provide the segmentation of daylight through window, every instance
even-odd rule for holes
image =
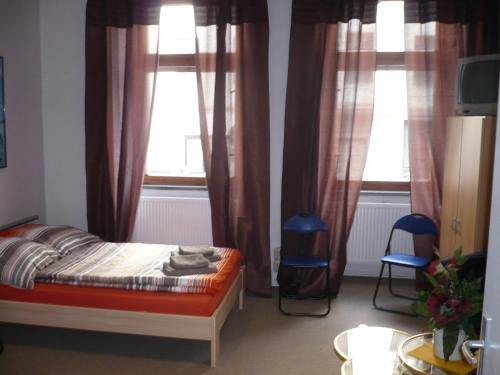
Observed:
[[[377,69],[375,75],[375,93],[374,114],[367,160],[363,177],[364,184],[363,188],[368,189],[378,186],[382,189],[405,189],[405,182],[409,181],[409,173],[407,117],[407,103],[406,76],[404,64],[404,7],[403,1],[382,1],[378,3],[377,16]],[[374,184],[365,183],[369,181]]]
[[[150,184],[171,185],[205,185],[205,176],[200,135],[198,101],[198,92],[195,68],[195,30],[193,9],[192,5],[169,5],[162,7],[160,19],[160,66],[158,71],[149,145],[147,158],[145,182]]]

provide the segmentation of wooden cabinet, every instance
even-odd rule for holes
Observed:
[[[443,200],[441,220],[440,246],[441,256],[446,257],[452,256],[457,247],[462,247],[464,255],[486,250],[488,233],[492,176],[494,152],[496,118],[481,116],[458,116],[448,118],[448,124],[445,157],[445,165],[443,187]]]

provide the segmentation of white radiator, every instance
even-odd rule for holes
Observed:
[[[147,243],[182,244],[186,245],[203,244],[212,244],[211,220],[211,216],[210,206],[208,198],[176,197],[148,197],[142,196],[140,200],[132,241]]]
[[[360,202],[357,207],[355,216],[347,247],[347,265],[345,275],[368,276],[378,276],[381,264],[379,258],[383,256],[391,229],[396,220],[405,215],[410,214],[410,204],[404,203],[376,203]],[[392,246],[392,251],[413,254],[413,244],[411,235],[400,231],[396,231],[393,237]],[[393,275],[401,277],[414,277],[414,271],[398,267],[393,267]]]
[[[212,244],[210,206],[208,198],[143,196],[140,200],[132,241],[147,243],[185,244]],[[380,258],[384,252],[392,225],[400,217],[410,213],[410,205],[406,203],[376,203],[360,202],[357,208],[347,248],[347,259],[346,275],[361,276],[377,276],[380,268]],[[413,253],[412,246],[412,239],[410,235],[397,232],[393,239],[393,251]],[[395,276],[406,277],[413,277],[413,271],[397,267],[393,269]]]

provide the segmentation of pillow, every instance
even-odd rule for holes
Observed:
[[[11,237],[9,238],[0,238],[0,283],[19,288],[31,289],[34,285],[34,281],[37,271],[41,270],[55,261],[59,258],[59,253],[55,250],[43,244],[22,238]]]
[[[56,226],[44,225],[42,226],[34,227],[18,233],[18,236],[42,243],[51,247],[58,251],[59,255],[63,257],[74,251],[85,249],[94,244],[104,242],[99,237],[84,231],[68,226]]]

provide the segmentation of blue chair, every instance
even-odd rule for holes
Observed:
[[[287,234],[294,233],[301,236],[313,235],[317,233],[324,233],[326,236],[326,243],[329,244],[328,230],[325,222],[315,215],[308,213],[301,213],[292,216],[285,221],[282,228],[282,240],[280,264],[280,270],[285,269],[295,269],[296,272],[300,269],[320,269],[325,271],[326,275],[326,285],[324,293],[318,297],[309,297],[312,299],[320,299],[327,298],[328,304],[326,313],[316,314],[301,312],[289,312],[284,310],[282,304],[282,298],[293,299],[306,298],[286,292],[287,287],[283,280],[279,280],[279,308],[280,312],[286,315],[297,316],[302,316],[323,317],[329,314],[331,306],[331,299],[329,273],[329,267],[330,259],[328,245],[325,250],[325,257],[312,256],[307,250],[301,247],[299,255],[288,255],[284,245],[285,243],[284,239]]]
[[[395,230],[401,230],[414,235],[427,235],[432,236],[434,240],[434,244],[436,244],[438,233],[436,226],[432,219],[424,215],[417,213],[404,216],[396,221],[392,228],[384,255],[381,259],[382,265],[373,297],[373,306],[378,310],[402,314],[404,315],[415,316],[415,314],[403,311],[379,307],[376,301],[384,270],[385,265],[388,264],[388,283],[390,293],[395,297],[412,300],[417,299],[414,297],[402,295],[394,292],[392,285],[392,266],[397,266],[416,269],[414,270],[423,269],[429,265],[432,259],[428,258],[412,255],[391,252],[391,241]]]

